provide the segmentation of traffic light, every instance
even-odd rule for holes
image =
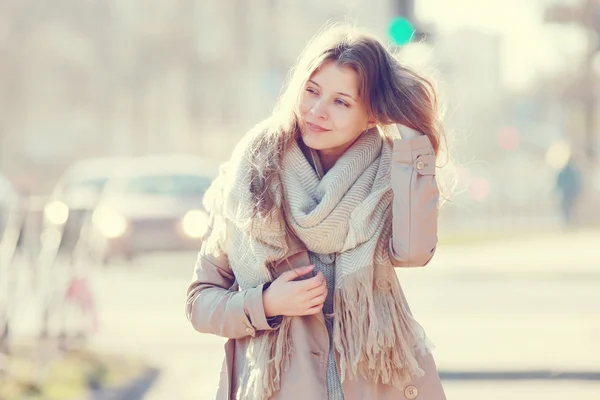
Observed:
[[[389,38],[394,45],[401,46],[405,45],[411,42],[415,32],[415,30],[411,22],[407,18],[403,17],[396,17],[391,20],[388,29]]]

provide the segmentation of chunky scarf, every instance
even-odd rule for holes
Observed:
[[[423,330],[412,317],[405,300],[390,258],[390,242],[392,231],[392,208],[393,194],[391,186],[392,147],[378,128],[363,133],[321,180],[307,160],[298,143],[294,142],[281,158],[282,166],[279,178],[272,188],[276,192],[275,204],[267,218],[262,218],[257,226],[250,189],[256,182],[249,144],[252,138],[248,138],[236,148],[228,168],[224,169],[207,194],[204,204],[213,212],[214,224],[223,226],[220,234],[214,232],[208,240],[224,249],[241,289],[256,287],[273,279],[270,266],[283,258],[294,241],[314,253],[336,254],[335,275],[333,343],[339,354],[341,379],[354,379],[360,374],[371,381],[390,384],[402,389],[407,380],[424,375],[415,358],[415,350],[427,348]],[[247,399],[265,399],[280,389],[281,375],[289,361],[293,344],[289,329],[291,317],[284,317],[278,330],[264,332],[251,339],[247,350],[245,371],[239,385],[237,397]]]

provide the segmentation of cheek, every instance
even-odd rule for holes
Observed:
[[[337,107],[331,112],[331,116],[335,121],[337,127],[341,130],[348,130],[346,129],[355,130],[360,124],[360,120],[359,116],[350,109],[341,107]]]
[[[311,97],[304,95],[303,95],[300,100],[299,105],[299,109],[301,113],[301,114],[305,114],[309,112],[313,107],[315,102]]]

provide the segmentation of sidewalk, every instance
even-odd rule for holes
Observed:
[[[516,373],[536,371],[599,372],[600,336],[600,229],[562,234],[556,231],[493,241],[458,245],[440,245],[432,262],[426,268],[410,268],[397,270],[413,311],[435,344],[434,354],[443,377],[449,400],[497,400],[509,398],[513,400],[554,400],[559,398],[600,399],[600,382],[543,380],[527,381],[506,378]],[[214,399],[224,339],[196,333],[185,319],[183,306],[194,259],[193,255],[174,256],[153,257],[134,267],[115,267],[97,271],[94,281],[100,306],[102,330],[94,340],[96,350],[142,356],[162,370],[158,380],[144,398],[148,400]],[[488,376],[487,381],[476,378],[481,373]]]
[[[600,292],[600,261],[595,251],[600,243],[600,230],[563,234],[554,231],[545,234],[464,245],[440,246],[431,264],[424,268],[398,269],[399,274],[413,311],[437,347],[434,352],[449,400],[505,400],[551,400],[568,397],[596,400],[600,397],[600,385],[598,381],[566,380],[521,380],[533,371],[545,371],[551,376],[554,371],[572,372],[600,370],[596,355],[600,353],[600,300],[594,300]],[[169,314],[164,299],[160,307],[152,305],[153,320],[161,320],[162,338],[152,339],[146,335],[148,342],[138,349],[153,347],[147,354],[160,361],[164,372],[145,398],[149,400],[186,399],[213,399],[222,353],[220,337],[196,334],[179,316],[181,304],[175,301],[176,309]],[[175,296],[175,291],[169,295],[164,281],[160,286],[165,297]],[[127,296],[141,296],[140,301],[151,301],[149,297],[128,292]],[[587,307],[580,307],[583,298],[588,298]],[[143,318],[138,318],[135,323],[143,325]],[[158,339],[158,347],[149,342]],[[145,291],[154,291],[148,285]]]
[[[600,399],[600,267],[600,230],[591,229],[564,233],[553,228],[544,233],[521,235],[490,241],[447,245],[441,244],[430,264],[424,268],[401,269],[397,271],[414,313],[436,346],[434,354],[443,379],[448,399],[484,400],[549,400],[571,398],[595,400]],[[558,379],[564,372],[569,379]]]
[[[552,228],[545,233],[537,234],[522,234],[516,233],[511,237],[479,242],[447,245],[440,244],[433,259],[427,268],[435,270],[434,274],[447,275],[513,275],[537,277],[543,278],[551,276],[558,277],[572,275],[600,277],[600,229],[587,229],[579,231],[562,232]]]

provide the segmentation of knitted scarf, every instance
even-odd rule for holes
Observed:
[[[390,258],[390,242],[392,231],[392,194],[391,181],[392,147],[377,127],[362,134],[321,180],[296,141],[281,157],[281,173],[272,188],[276,192],[275,205],[268,216],[257,223],[250,187],[255,184],[249,144],[252,137],[238,145],[227,168],[223,169],[205,196],[205,206],[211,210],[214,226],[222,226],[220,233],[214,229],[208,240],[226,251],[232,269],[241,289],[256,287],[273,279],[270,267],[285,256],[291,242],[303,246],[309,251],[322,254],[336,254],[335,276],[333,345],[339,354],[341,379],[355,379],[359,374],[372,381],[390,384],[402,389],[407,380],[424,375],[415,358],[416,348],[426,349],[424,331],[412,317],[405,300]],[[293,317],[284,317],[278,330],[263,332],[250,339],[246,357],[245,370],[239,383],[237,397],[245,399],[266,399],[279,390],[281,375],[285,369],[292,351],[293,341],[290,335],[290,322]]]

